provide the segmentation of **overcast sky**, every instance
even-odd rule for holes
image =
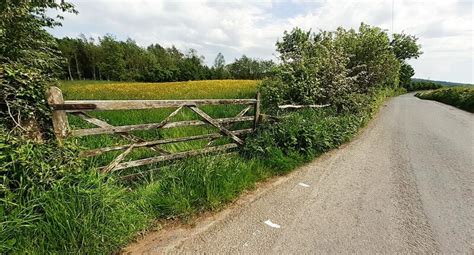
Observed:
[[[243,54],[264,59],[275,59],[275,43],[282,35],[284,30],[289,30],[296,26],[315,31],[320,29],[333,30],[339,26],[356,28],[362,22],[392,31],[392,0],[339,1],[327,0],[312,1],[300,0],[276,1],[190,1],[126,0],[72,0],[79,12],[78,16],[66,14],[62,26],[51,31],[56,36],[76,37],[82,33],[88,37],[97,37],[109,33],[122,40],[130,37],[143,47],[156,42],[164,46],[174,45],[183,50],[193,48],[205,57],[205,62],[211,66],[218,52],[222,52],[228,64]],[[415,77],[470,83],[474,83],[473,72],[473,15],[474,9],[473,0],[454,1],[450,0],[410,1],[393,0],[393,31],[398,33],[403,31],[418,37],[424,53],[419,59],[410,61],[416,72]]]

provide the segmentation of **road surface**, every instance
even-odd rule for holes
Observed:
[[[417,99],[411,93],[391,99],[368,127],[351,143],[316,160],[293,173],[282,183],[271,188],[250,202],[233,210],[233,212],[196,234],[184,234],[170,245],[149,242],[132,251],[138,253],[159,253],[163,252],[182,253],[298,254],[317,253],[452,253],[474,254],[474,115],[440,103]]]

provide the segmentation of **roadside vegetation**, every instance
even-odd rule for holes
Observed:
[[[458,87],[442,88],[430,91],[422,92],[417,93],[416,96],[421,99],[433,100],[436,101],[451,105],[458,108],[474,113],[474,86],[467,86],[465,87]]]
[[[194,214],[210,210],[218,210],[260,181],[276,175],[281,175],[325,152],[335,148],[348,141],[368,122],[386,98],[405,91],[402,75],[411,77],[405,65],[406,60],[418,57],[421,53],[414,37],[402,34],[389,36],[384,30],[364,24],[357,30],[340,28],[333,32],[323,31],[316,33],[296,29],[284,33],[282,40],[276,43],[280,64],[272,67],[271,75],[261,81],[226,80],[173,83],[70,82],[59,84],[57,78],[63,75],[68,56],[58,56],[57,40],[46,32],[45,27],[53,27],[59,23],[45,15],[49,9],[75,12],[74,7],[67,2],[11,1],[1,3],[0,52],[1,111],[0,116],[0,253],[18,254],[31,253],[35,254],[56,253],[102,254],[116,252],[140,233],[156,226],[156,220],[173,219],[189,220]],[[67,99],[150,99],[254,97],[256,89],[262,92],[265,113],[275,116],[280,121],[272,120],[263,123],[256,132],[247,137],[245,145],[235,154],[191,158],[164,165],[154,165],[159,171],[151,171],[133,180],[123,180],[119,174],[102,175],[95,168],[110,159],[83,160],[77,156],[82,149],[122,142],[110,137],[70,139],[59,145],[51,130],[51,112],[45,100],[46,89],[54,85],[61,86]],[[156,121],[166,115],[166,109],[156,111],[98,112],[96,116],[116,124]],[[186,135],[210,131],[204,127],[166,133],[133,133],[144,138]],[[299,110],[279,110],[279,104],[330,104],[328,108]],[[240,108],[205,108],[213,116],[237,114]],[[117,69],[119,76],[130,77],[129,69]],[[178,150],[200,145],[192,143],[169,149]],[[70,124],[76,128],[86,124],[73,119]],[[176,118],[192,117],[186,112]],[[140,152],[131,157],[146,156]],[[133,171],[155,170],[142,168]]]

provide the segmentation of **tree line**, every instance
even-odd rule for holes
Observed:
[[[271,60],[262,60],[248,57],[244,55],[227,65],[223,54],[218,53],[211,68],[204,64],[204,57],[199,55],[196,50],[192,49],[182,52],[174,46],[164,47],[157,43],[142,48],[133,40],[129,38],[125,41],[119,41],[111,35],[106,35],[96,40],[82,35],[78,38],[66,38],[57,39],[58,46],[65,60],[62,65],[61,78],[71,80],[91,79],[97,80],[160,82],[214,79],[262,79],[269,74],[274,64]]]

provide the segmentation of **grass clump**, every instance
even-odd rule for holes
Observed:
[[[138,188],[136,192],[137,199],[140,200],[141,209],[154,217],[161,218],[179,218],[188,219],[191,215],[208,210],[215,210],[220,208],[228,202],[233,200],[245,190],[254,186],[256,182],[261,180],[271,175],[270,169],[257,160],[246,160],[236,155],[222,155],[197,158],[192,158],[178,163],[172,166],[164,167],[156,180],[149,183]]]
[[[444,88],[431,91],[416,93],[418,94],[414,95],[421,99],[433,100],[436,101],[451,105],[458,108],[474,113],[474,87],[452,87],[450,88]]]
[[[32,251],[42,253],[52,252],[89,254],[106,253],[116,250],[125,243],[130,241],[136,233],[144,228],[150,222],[150,218],[138,209],[130,199],[131,194],[111,180],[107,180],[92,171],[91,174],[79,176],[68,185],[59,186],[39,196],[39,209],[43,212],[35,227],[34,234],[30,241]]]

